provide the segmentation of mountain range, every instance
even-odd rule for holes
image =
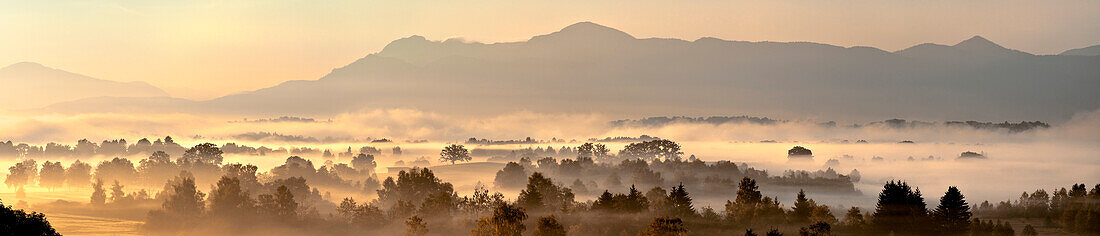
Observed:
[[[870,47],[845,47],[809,42],[757,42],[731,41],[707,37],[692,41],[661,38],[636,38],[626,32],[584,21],[526,41],[488,44],[458,40],[432,41],[418,35],[396,40],[381,50],[336,69],[319,79],[288,81],[272,87],[201,101],[144,95],[87,98],[48,105],[43,111],[70,113],[105,112],[178,112],[236,114],[262,116],[331,114],[366,109],[411,108],[444,113],[469,114],[498,114],[518,111],[553,112],[596,112],[623,116],[708,115],[741,114],[768,116],[846,120],[870,120],[900,117],[933,120],[1025,120],[1064,121],[1077,112],[1096,110],[1100,103],[1100,56],[1068,51],[1060,55],[1037,55],[1006,48],[978,35],[954,45],[924,44],[893,52]]]
[[[65,102],[80,99],[111,96],[124,97],[164,97],[170,95],[159,88],[150,85],[144,82],[120,82],[97,79],[87,76],[47,67],[33,62],[20,62],[0,69],[0,101],[0,110],[17,110],[37,108],[60,102]]]

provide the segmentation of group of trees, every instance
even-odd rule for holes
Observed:
[[[606,147],[582,144],[579,158],[558,161],[551,158],[510,163],[498,173],[498,181],[518,178],[527,180],[508,184],[521,190],[519,196],[512,201],[479,185],[471,195],[458,196],[453,185],[437,177],[430,169],[418,168],[400,172],[378,183],[373,169],[378,165],[371,154],[357,154],[349,164],[327,162],[318,169],[309,159],[291,156],[285,163],[261,174],[254,165],[222,164],[222,151],[212,144],[195,145],[175,160],[165,152],[155,152],[135,166],[123,157],[106,160],[95,167],[73,164],[67,169],[53,161],[40,166],[31,159],[12,166],[6,184],[28,183],[36,178],[43,187],[76,183],[93,183],[92,203],[99,205],[139,200],[158,201],[162,207],[149,213],[144,229],[149,233],[211,230],[219,233],[263,230],[340,235],[362,233],[422,235],[432,232],[468,232],[472,235],[534,235],[595,234],[683,235],[688,233],[710,235],[753,234],[780,235],[785,231],[805,235],[855,234],[860,235],[1004,235],[1015,231],[1006,222],[978,220],[959,189],[950,186],[931,210],[920,191],[904,182],[891,181],[885,184],[872,211],[852,207],[839,219],[828,206],[818,204],[804,191],[799,191],[790,207],[784,206],[776,196],[763,196],[760,183],[792,182],[807,176],[772,177],[768,173],[727,162],[708,164],[691,157],[682,160],[672,144],[656,143],[659,147],[633,153],[659,153],[649,162],[637,158],[625,159],[616,164],[598,163],[592,158],[608,154]],[[1012,214],[1036,214],[1061,223],[1057,225],[1070,232],[1094,232],[1100,205],[1100,184],[1089,191],[1085,185],[1075,185],[1069,190],[1059,190],[1049,199],[1044,191],[1026,195],[1016,203],[992,209],[1001,211],[984,213],[985,203],[977,208],[977,215]],[[699,192],[708,193],[707,188],[729,188],[724,193],[734,197],[721,209],[697,208],[693,202]],[[332,198],[310,185],[329,187],[352,186],[356,194],[370,192],[378,196],[370,201],[357,201],[354,197]],[[124,184],[135,179],[165,183],[157,194],[124,191]],[[593,201],[577,202],[574,196],[581,188],[590,192],[603,192]],[[441,157],[463,157],[463,146],[453,145],[441,151]],[[198,172],[217,176],[208,191],[203,191]],[[605,181],[595,184],[583,181],[602,173]],[[739,180],[717,179],[708,176],[741,176]],[[1035,232],[1034,226],[1026,225],[1020,232]],[[616,193],[623,185],[630,185],[626,192]],[[75,172],[83,173],[83,179],[72,177]],[[42,216],[22,214],[26,217],[46,219]],[[363,187],[373,180],[374,188]],[[683,181],[673,186],[665,183]]]
[[[165,182],[174,178],[182,171],[190,172],[201,184],[212,183],[219,177],[226,174],[256,179],[258,168],[252,165],[234,164],[223,164],[223,153],[215,144],[203,143],[186,150],[176,159],[166,152],[156,151],[136,164],[125,158],[114,158],[102,161],[94,167],[79,160],[72,162],[67,169],[58,162],[47,161],[41,164],[41,170],[34,159],[26,159],[10,167],[5,183],[12,188],[20,189],[25,185],[36,183],[40,186],[50,188],[69,187],[84,187],[94,182],[105,184],[118,183],[122,185],[135,185],[141,187],[158,187]],[[377,166],[373,155],[365,154],[357,154],[348,164],[329,161],[317,168],[311,161],[297,156],[288,157],[285,163],[270,170],[265,178],[278,179],[288,179],[294,177],[309,179],[314,183],[323,186],[365,192],[371,192],[379,187],[379,182],[374,170]]]
[[[177,143],[170,135],[164,138],[151,141],[145,137],[134,143],[129,143],[124,139],[107,140],[97,143],[84,139],[78,140],[75,145],[69,145],[51,142],[43,146],[37,146],[24,143],[16,144],[10,141],[0,142],[0,157],[48,158],[59,157],[125,156],[146,155],[159,151],[174,156],[182,155],[188,149]],[[309,155],[322,155],[326,157],[337,157],[331,150],[322,150],[306,147],[273,149],[265,146],[253,147],[239,144],[232,142],[227,142],[219,148],[223,153],[258,156],[265,156],[271,154]],[[382,155],[381,150],[368,146],[361,147],[358,153],[374,155]],[[345,152],[339,153],[340,157],[350,158],[357,154],[352,152],[351,147]],[[396,146],[392,149],[394,155],[401,155],[401,148]]]
[[[94,142],[84,139],[78,140],[75,146],[56,143],[48,143],[44,146],[36,146],[23,143],[15,144],[12,141],[0,142],[0,156],[7,156],[33,158],[44,157],[88,157],[97,155],[104,156],[119,156],[147,154],[157,151],[164,151],[169,153],[178,154],[183,152],[187,149],[174,142],[171,136],[167,136],[163,139],[158,139],[153,141],[143,138],[135,143],[129,145],[125,139],[109,140],[104,140],[98,144]]]
[[[646,189],[680,183],[705,195],[730,195],[737,185],[739,180],[730,176],[746,176],[757,180],[771,188],[796,191],[801,188],[817,192],[848,193],[856,193],[853,181],[859,173],[854,171],[848,175],[840,174],[831,169],[816,172],[798,171],[789,171],[780,176],[770,176],[766,171],[754,169],[744,164],[737,164],[727,161],[707,163],[692,156],[680,158],[679,144],[666,140],[653,140],[629,145],[618,155],[611,154],[604,145],[588,143],[578,146],[578,157],[558,160],[552,157],[532,158],[522,158],[517,162],[509,162],[496,174],[494,184],[500,189],[518,189],[523,187],[525,176],[538,172],[548,177],[565,180],[576,194],[592,196],[600,194],[599,189],[621,189],[633,184],[635,188]],[[632,158],[622,158],[624,153]]]
[[[20,209],[13,209],[11,206],[5,205],[0,200],[0,236],[17,236],[24,235],[47,236],[60,236],[46,219],[45,215],[40,213],[34,212],[29,213]]]
[[[59,188],[65,186],[80,187],[89,186],[92,175],[92,167],[88,164],[78,160],[71,163],[69,167],[65,168],[60,162],[45,161],[39,169],[36,161],[32,159],[26,159],[8,168],[9,172],[5,179],[5,183],[8,187],[17,189],[17,192],[22,192],[25,185],[37,183],[40,186],[52,189]]]
[[[1100,233],[1100,183],[1089,190],[1085,184],[1075,184],[1068,189],[1062,188],[1050,192],[1040,189],[1030,193],[1024,192],[1016,201],[1004,201],[993,204],[987,201],[978,204],[975,210],[975,214],[987,218],[1027,218],[1042,219],[1045,226],[1060,227],[1070,232],[1089,233],[1093,234]]]

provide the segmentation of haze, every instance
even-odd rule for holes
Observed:
[[[1100,28],[1100,1],[646,1],[626,2],[446,1],[0,1],[0,189],[0,235],[697,235],[1100,235]]]
[[[565,1],[457,1],[433,2],[383,1],[75,1],[0,1],[0,65],[32,61],[96,77],[122,81],[144,81],[164,89],[176,97],[204,99],[271,86],[287,80],[316,79],[333,68],[380,49],[392,40],[418,34],[433,40],[456,38],[488,43],[520,41],[581,21],[592,21],[625,31],[641,38],[653,37],[692,40],[705,36],[731,40],[788,42],[805,41],[847,46],[870,46],[893,51],[921,43],[951,44],[974,35],[983,35],[1008,47],[1036,54],[1056,54],[1066,50],[1100,44],[1100,16],[1096,12],[1100,4],[1094,1],[1057,0],[1053,1],[924,1],[908,2],[886,1],[700,1],[689,4],[658,1],[618,2]]]

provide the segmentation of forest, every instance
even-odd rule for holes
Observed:
[[[960,189],[951,187],[926,199],[919,188],[901,180],[884,182],[873,209],[856,207],[840,209],[816,203],[806,190],[828,190],[856,195],[851,176],[828,171],[791,171],[780,176],[729,161],[703,162],[692,155],[684,159],[678,143],[662,139],[632,143],[614,154],[604,144],[588,143],[568,148],[575,158],[564,158],[523,156],[496,172],[492,187],[479,184],[471,194],[459,195],[453,184],[438,177],[431,168],[412,167],[382,180],[376,172],[375,150],[363,149],[346,164],[330,161],[318,166],[306,158],[291,155],[284,163],[264,172],[252,164],[223,163],[224,148],[208,142],[187,148],[176,158],[159,148],[175,152],[182,148],[168,137],[149,146],[106,141],[107,147],[82,140],[69,153],[89,152],[83,146],[95,146],[94,152],[115,153],[150,152],[146,158],[135,162],[117,157],[94,164],[74,160],[67,168],[59,162],[26,159],[11,166],[4,184],[22,194],[24,186],[35,185],[47,188],[92,188],[90,197],[84,203],[59,200],[52,205],[78,207],[109,214],[115,209],[149,206],[139,232],[152,235],[205,234],[288,235],[315,233],[330,235],[397,235],[824,235],[1038,235],[1040,230],[1084,234],[1100,234],[1100,183],[1090,188],[1082,184],[1050,191],[1024,192],[1017,201],[969,203]],[[4,207],[4,228],[16,235],[55,235],[46,215]],[[441,163],[470,161],[470,152],[462,144],[445,146],[439,153]],[[700,206],[692,200],[701,196],[726,196],[722,207]],[[764,196],[762,187],[799,189],[790,196]],[[1035,224],[1011,225],[1008,219],[1038,219]],[[520,190],[513,199],[495,190]],[[40,150],[22,144],[8,150]],[[577,195],[596,196],[590,200],[578,200]]]

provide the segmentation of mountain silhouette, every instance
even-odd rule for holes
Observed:
[[[29,62],[21,62],[0,68],[0,92],[0,110],[16,110],[36,108],[59,102],[104,96],[127,97],[157,97],[168,96],[167,92],[143,82],[118,82],[98,79],[57,69],[50,68],[37,63]]]
[[[151,101],[144,107],[153,112],[204,112],[263,115],[329,114],[367,109],[412,108],[444,113],[495,114],[519,111],[552,112],[595,112],[626,116],[744,114],[790,117],[815,117],[825,119],[882,119],[896,117],[944,120],[1065,120],[1077,112],[1097,109],[1100,103],[1100,58],[1059,56],[1037,56],[1003,47],[977,36],[954,45],[923,44],[893,53],[870,47],[845,47],[809,42],[758,42],[730,41],[709,37],[693,40],[650,38],[638,39],[622,31],[584,21],[526,41],[487,44],[457,40],[433,41],[416,35],[394,41],[378,52],[339,68],[317,80],[290,81],[271,87],[205,101]],[[103,107],[84,106],[85,100],[51,105],[47,110],[65,112],[102,112]],[[143,107],[141,99],[118,99],[132,110]]]
[[[1058,55],[1080,56],[1100,56],[1100,45],[1096,45],[1088,47],[1068,50]]]
[[[951,46],[927,43],[918,45],[898,51],[895,53],[904,56],[929,60],[937,60],[955,63],[987,63],[993,61],[1021,57],[1034,56],[1031,54],[1016,50],[1005,48],[981,36],[974,36],[971,38],[963,41]]]

